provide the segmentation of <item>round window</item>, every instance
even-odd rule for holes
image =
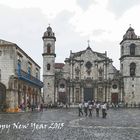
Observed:
[[[117,85],[115,83],[112,87],[113,89],[117,89]]]

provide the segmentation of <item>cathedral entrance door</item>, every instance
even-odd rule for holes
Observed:
[[[92,95],[94,95],[93,88],[84,88],[84,101],[92,101],[94,96]]]
[[[118,93],[112,93],[111,98],[112,103],[117,104],[118,102]]]
[[[64,92],[59,92],[59,96],[58,101],[64,104],[68,101],[67,100],[66,93]]]
[[[6,103],[6,89],[4,85],[0,83],[0,111],[3,111],[5,107]]]

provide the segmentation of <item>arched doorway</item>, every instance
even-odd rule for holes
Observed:
[[[94,89],[92,88],[88,88],[90,87],[86,88],[88,87],[84,88],[84,101],[90,101],[94,100]]]
[[[111,102],[115,104],[118,104],[118,93],[112,93],[111,98]]]
[[[4,86],[1,82],[0,85],[0,111],[4,111],[4,110],[6,106],[6,89],[5,84]]]
[[[58,102],[60,102],[64,104],[68,103],[67,102],[66,88],[66,85],[64,81],[62,82],[60,82],[58,92]]]

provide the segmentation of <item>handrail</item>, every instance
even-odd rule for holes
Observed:
[[[18,77],[19,78],[23,79],[32,83],[41,87],[43,87],[43,82],[38,79],[30,74],[22,70],[20,70],[16,69],[16,73]]]

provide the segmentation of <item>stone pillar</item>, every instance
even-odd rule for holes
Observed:
[[[94,96],[94,100],[97,101],[98,99],[98,87],[95,87],[94,92],[95,92]]]
[[[72,101],[73,96],[71,95],[73,95],[72,86],[70,88],[70,103],[72,103],[73,99]]]
[[[7,96],[6,97],[7,106],[8,106],[6,111],[9,112],[18,112],[19,111],[18,108],[18,91],[13,89],[8,89],[6,92]]]
[[[121,86],[120,91],[120,95],[121,97],[120,98],[121,102],[124,101],[123,92],[123,88]]]
[[[108,100],[109,96],[109,87],[110,86],[106,85],[106,102],[110,101]]]
[[[59,101],[58,100],[58,87],[56,85],[55,90],[55,102]]]
[[[82,94],[83,90],[82,92],[82,86],[80,84],[80,102],[83,102],[83,92]]]
[[[103,87],[103,103],[105,100],[105,84]]]
[[[110,102],[111,102],[111,95],[110,86],[108,84],[108,94],[107,101]]]
[[[75,97],[75,87],[73,85],[73,100],[74,104],[76,100]]]

